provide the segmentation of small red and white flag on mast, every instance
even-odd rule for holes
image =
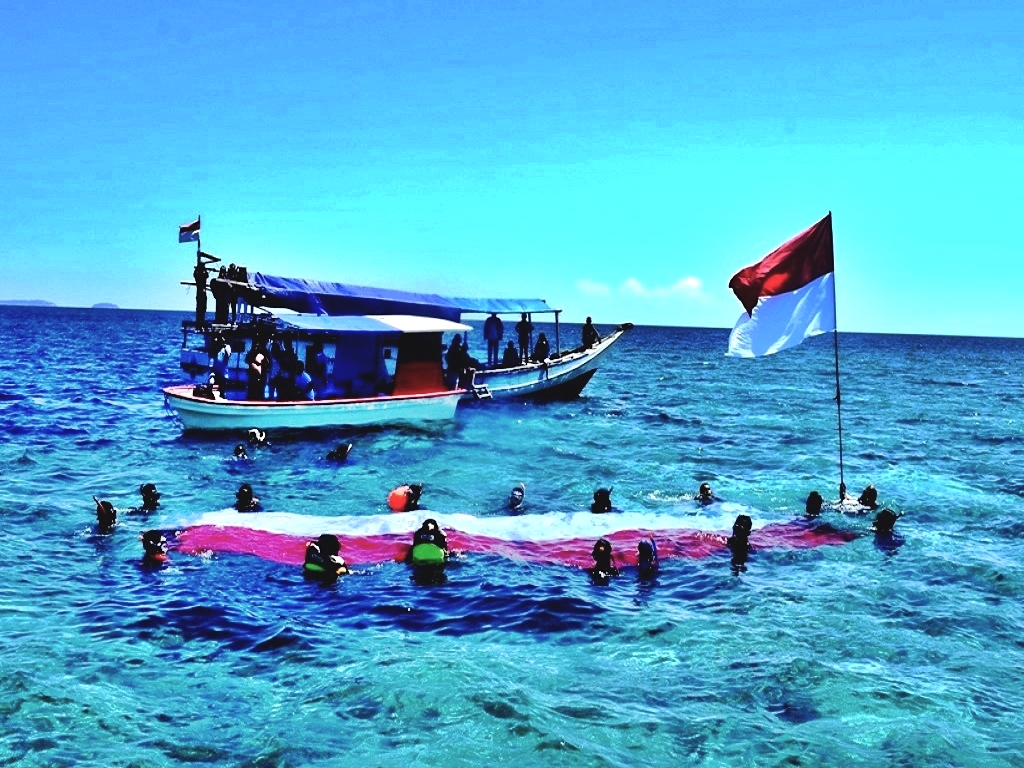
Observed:
[[[834,256],[831,212],[826,217],[770,253],[758,263],[741,270],[732,277],[729,285],[745,308],[730,336],[727,355],[742,357],[756,357],[769,355],[800,344],[805,338],[836,330],[834,279]]]
[[[182,243],[198,241],[200,236],[200,217],[193,222],[179,226],[179,243]]]

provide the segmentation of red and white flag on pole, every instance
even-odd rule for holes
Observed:
[[[834,278],[834,256],[831,212],[826,217],[778,248],[756,264],[742,269],[732,277],[729,285],[745,308],[730,336],[728,355],[742,357],[766,356],[799,344],[806,338],[836,329]]]

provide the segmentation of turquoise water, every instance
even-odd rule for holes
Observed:
[[[831,337],[820,337],[777,357],[751,361],[725,358],[726,330],[637,328],[623,340],[577,401],[551,405],[483,404],[460,411],[454,424],[438,428],[276,436],[247,463],[230,459],[237,436],[186,437],[163,405],[159,387],[178,381],[179,313],[0,307],[6,333],[0,362],[0,764],[139,766],[202,764],[231,766],[428,765],[786,765],[1015,766],[1024,763],[1018,715],[1024,705],[1024,552],[1021,340],[841,335],[845,477],[852,491],[874,482],[884,503],[902,513],[899,548],[877,547],[866,517],[825,512],[825,522],[860,535],[849,544],[802,550],[757,549],[737,576],[725,556],[664,562],[656,582],[641,582],[629,572],[598,587],[580,570],[473,554],[450,566],[444,585],[418,586],[399,562],[367,567],[329,587],[306,582],[294,568],[249,555],[191,556],[178,552],[162,571],[140,568],[138,535],[148,527],[181,528],[205,513],[231,505],[238,484],[250,481],[268,509],[322,516],[382,514],[392,486],[421,481],[430,510],[499,516],[511,485],[526,482],[529,515],[585,510],[596,487],[613,485],[616,508],[651,515],[678,514],[680,526],[723,532],[739,511],[765,523],[798,519],[810,489],[835,499],[839,476]],[[110,537],[93,535],[93,494],[121,508],[121,524]],[[143,481],[159,485],[163,504],[150,518],[125,514]],[[322,457],[343,438],[356,446],[347,464],[329,465]],[[726,501],[700,509],[692,496],[704,480]]]

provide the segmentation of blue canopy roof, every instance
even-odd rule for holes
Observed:
[[[237,282],[232,284],[249,303],[255,306],[271,308],[283,308],[302,313],[337,315],[413,315],[439,318],[457,322],[462,313],[550,313],[556,311],[541,299],[506,299],[449,297],[436,294],[418,293],[313,280],[273,276],[257,272],[249,274],[247,287]]]
[[[366,316],[353,315],[341,316],[315,315],[287,315],[279,316],[278,321],[283,327],[314,331],[357,333],[432,333],[460,332],[472,330],[470,326],[464,324],[431,317],[403,315],[388,315]]]

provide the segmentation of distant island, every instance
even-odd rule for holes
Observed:
[[[0,299],[0,306],[18,306],[41,307],[57,307],[61,306],[49,301],[36,299],[32,300],[9,299],[5,300]],[[90,307],[92,309],[121,309],[117,304],[103,302],[95,304]]]

